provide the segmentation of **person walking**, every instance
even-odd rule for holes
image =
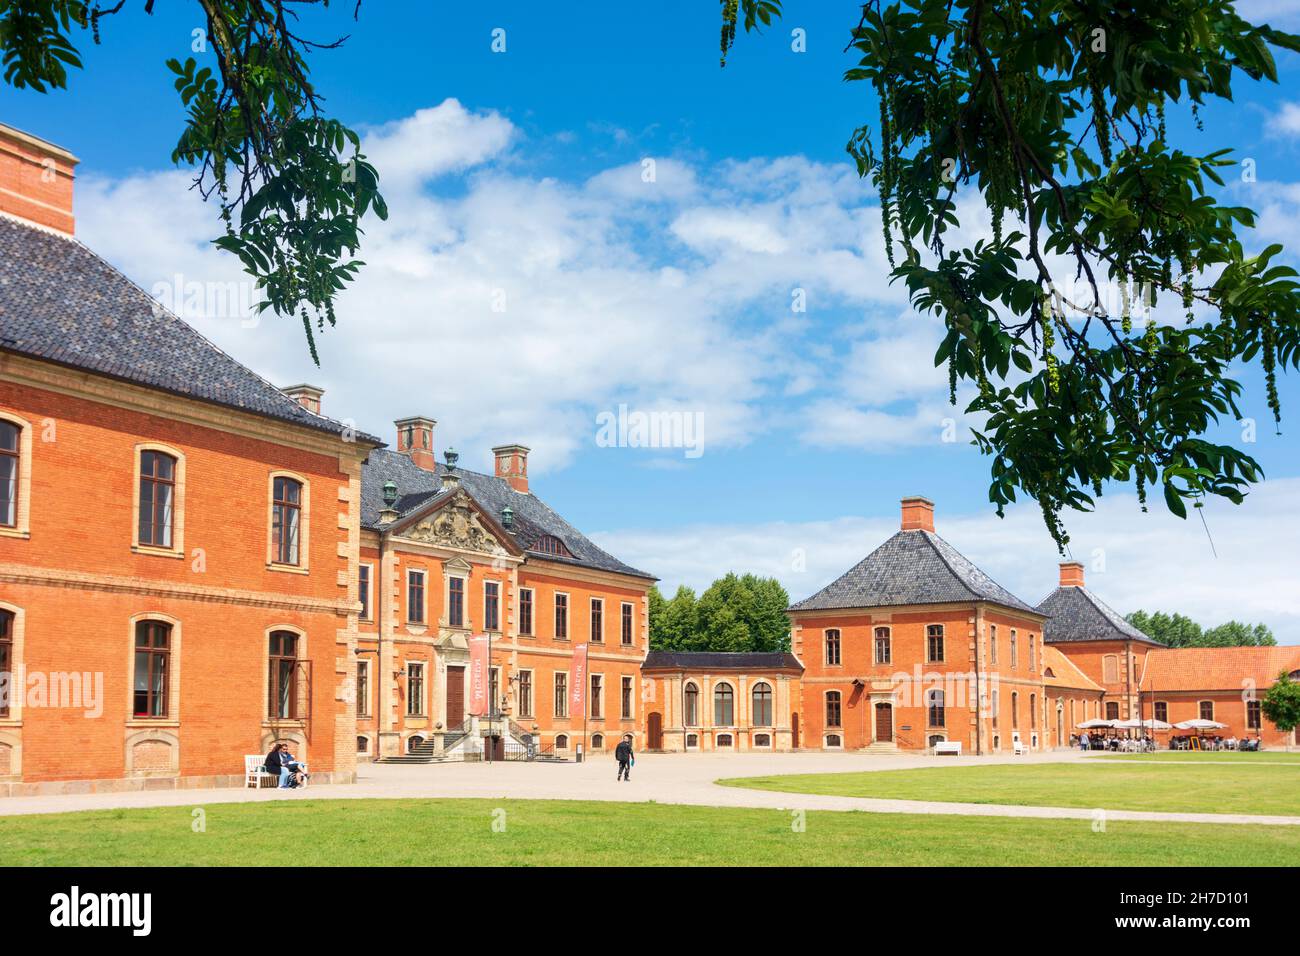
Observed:
[[[1086,752],[1089,748],[1090,740],[1086,730],[1080,737],[1079,741],[1080,749]]]
[[[615,750],[615,757],[618,763],[618,780],[630,781],[630,770],[634,760],[632,745],[630,739],[624,738],[617,746]]]

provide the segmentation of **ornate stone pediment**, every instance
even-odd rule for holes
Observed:
[[[403,539],[439,546],[449,547],[492,555],[504,555],[506,551],[494,534],[485,527],[465,491],[458,491],[453,499],[432,514],[418,521],[400,535]]]

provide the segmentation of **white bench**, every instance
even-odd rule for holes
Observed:
[[[959,741],[942,741],[935,744],[933,750],[935,755],[944,755],[961,756],[962,748],[962,743]]]
[[[245,755],[245,788],[261,789],[265,787],[276,788],[279,784],[279,776],[266,771],[264,765],[265,759],[263,755],[256,754],[252,755]]]
[[[1012,740],[1013,755],[1019,755],[1026,754],[1031,752],[1029,745],[1025,744],[1017,735]]]

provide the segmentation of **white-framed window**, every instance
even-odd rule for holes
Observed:
[[[360,563],[358,567],[358,598],[360,605],[359,620],[364,621],[373,621],[373,563]]]
[[[523,636],[534,636],[535,592],[533,588],[519,588],[519,633]]]
[[[841,636],[840,630],[836,628],[824,630],[824,655],[825,663],[830,666],[836,666],[841,664],[842,657]]]
[[[634,604],[630,602],[621,602],[620,625],[621,643],[625,646],[631,646],[635,642],[634,615]]]
[[[268,568],[272,570],[306,573],[309,565],[310,517],[310,484],[303,475],[283,471],[271,473],[268,478]]]
[[[559,640],[568,640],[568,627],[569,595],[564,592],[554,592],[554,639]]]
[[[371,716],[370,664],[369,660],[358,660],[357,665],[356,688],[356,712],[358,717],[366,718]]]
[[[468,579],[462,575],[448,574],[446,578],[447,594],[447,607],[446,618],[448,627],[462,628],[466,626],[466,600],[468,588]]]
[[[160,554],[171,557],[183,557],[185,517],[184,502],[186,457],[178,448],[163,444],[148,442],[135,445],[135,485],[133,490],[134,520],[132,547],[137,553]]]
[[[406,713],[408,717],[420,717],[426,715],[426,696],[425,663],[416,661],[408,661],[406,666],[407,688]]]
[[[407,599],[406,618],[408,625],[424,625],[427,620],[427,575],[425,569],[419,568],[410,568],[407,572]]]
[[[493,580],[484,581],[484,630],[500,631],[500,583]]]
[[[592,597],[590,601],[590,640],[594,643],[604,643],[604,598]]]
[[[30,484],[32,459],[32,428],[26,420],[0,411],[0,536],[27,537],[29,533]]]

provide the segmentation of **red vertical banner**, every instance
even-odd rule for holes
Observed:
[[[584,717],[586,713],[586,707],[588,671],[588,643],[581,643],[574,646],[570,669],[569,682],[569,716],[574,719]]]
[[[469,713],[473,716],[487,716],[489,706],[488,672],[489,666],[489,637],[485,634],[470,636],[468,640],[470,656],[469,678],[470,690]]]

